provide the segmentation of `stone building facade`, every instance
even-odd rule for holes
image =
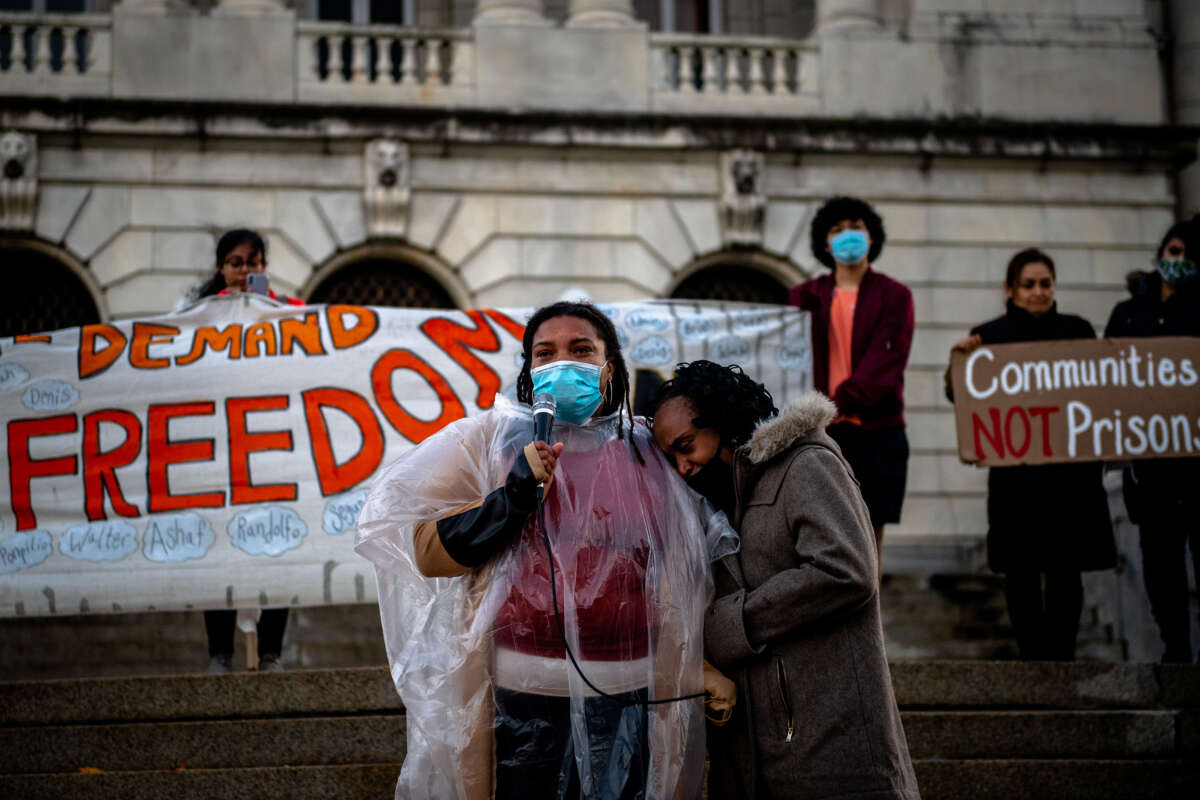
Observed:
[[[3,0],[0,13],[0,266],[11,289],[0,303],[6,333],[165,312],[212,267],[215,236],[224,228],[249,225],[267,234],[272,285],[311,301],[350,300],[393,305],[528,306],[581,289],[599,302],[654,297],[712,297],[779,302],[789,286],[822,269],[809,252],[808,224],[817,206],[832,194],[862,195],[882,212],[890,239],[876,267],[913,287],[918,327],[905,386],[912,456],[903,523],[889,530],[884,563],[897,572],[971,572],[981,565],[986,473],[959,464],[941,380],[950,344],[974,324],[1001,313],[1003,267],[1013,251],[1032,244],[1049,250],[1059,266],[1059,306],[1102,326],[1129,270],[1146,266],[1162,233],[1181,211],[1200,208],[1200,168],[1194,165],[1200,127],[1200,4],[1171,0],[348,0]]]

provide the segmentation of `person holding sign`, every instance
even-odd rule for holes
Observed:
[[[663,800],[698,796],[704,767],[702,695],[726,696],[733,686],[702,666],[702,624],[711,591],[710,554],[736,550],[732,530],[672,470],[630,408],[629,379],[616,331],[607,316],[590,304],[562,302],[535,311],[525,329],[516,404],[499,395],[490,410],[452,423],[412,449],[380,475],[360,515],[356,550],[375,564],[384,634],[395,683],[408,711],[408,748],[396,795],[411,798],[586,798]],[[531,401],[554,398],[554,425],[549,441],[534,441]]]
[[[1195,575],[1200,581],[1200,458],[1172,458],[1130,462],[1123,474],[1124,497],[1130,520],[1138,525],[1144,580],[1152,611],[1165,647],[1162,661],[1192,663],[1193,655],[1190,633],[1188,582],[1184,551],[1190,546]],[[1174,224],[1165,234],[1156,252],[1154,272],[1133,272],[1127,277],[1131,298],[1115,306],[1105,330],[1105,337],[1144,337],[1177,336],[1200,337],[1200,282],[1197,264],[1200,259],[1200,213],[1189,220]]]
[[[1006,604],[1022,660],[1073,660],[1083,600],[1082,572],[1114,568],[1116,553],[1106,495],[1102,483],[1102,462],[1081,463],[992,467],[988,476],[988,516],[987,553],[989,569],[1005,575]],[[1049,255],[1033,247],[1014,254],[1005,274],[1006,314],[971,329],[970,335],[952,349],[969,353],[982,345],[1058,340],[1096,338],[1092,325],[1079,316],[1059,313],[1055,300],[1055,264]],[[947,370],[946,397],[954,401]]]
[[[769,391],[736,368],[701,360],[681,365],[657,395],[653,438],[691,484],[704,486],[715,506],[730,508],[741,535],[741,551],[722,557],[713,569],[717,596],[704,621],[706,656],[736,681],[739,703],[726,727],[709,729],[709,798],[844,798],[917,800],[919,793],[886,661],[880,613],[875,542],[870,517],[850,467],[825,429],[837,412],[832,402],[817,392],[806,393],[777,413]]]
[[[824,204],[811,223],[811,246],[814,257],[832,271],[792,288],[788,302],[812,313],[813,378],[815,387],[834,401],[839,413],[828,431],[852,467],[870,511],[877,551],[881,554],[884,525],[899,522],[905,491],[909,450],[903,413],[903,377],[914,333],[914,307],[910,289],[873,269],[886,238],[882,220],[869,204],[853,197],[835,197]]]
[[[210,296],[231,294],[246,290],[249,275],[265,275],[267,264],[265,242],[260,234],[250,229],[236,229],[225,232],[219,239],[216,248],[216,273],[181,301],[185,305]],[[238,612],[233,609],[205,610],[204,617],[210,659],[208,672],[214,674],[231,672]],[[287,607],[262,609],[257,625],[258,670],[275,672],[284,670],[280,658],[289,612]],[[288,304],[303,305],[302,301],[283,298]],[[267,295],[272,299],[280,299],[270,290]]]

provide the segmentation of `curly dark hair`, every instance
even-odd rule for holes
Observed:
[[[838,196],[829,200],[818,210],[811,223],[811,249],[815,258],[831,270],[835,268],[835,260],[827,249],[829,232],[834,225],[846,220],[855,221],[861,219],[866,226],[871,240],[867,260],[873,263],[878,257],[886,240],[886,234],[882,219],[869,203],[857,198],[845,196]]]
[[[623,438],[626,419],[630,428],[630,442],[640,464],[645,462],[632,436],[633,420],[629,375],[614,325],[606,315],[592,304],[584,302],[560,301],[536,310],[526,324],[523,339],[523,358],[521,370],[517,382],[517,399],[522,403],[533,404],[533,384],[531,374],[532,350],[533,340],[537,330],[545,321],[562,316],[575,317],[591,324],[604,342],[606,358],[612,367],[609,390],[600,408],[601,414],[621,413],[618,419],[618,438]]]
[[[696,429],[711,428],[719,434],[722,443],[736,447],[746,443],[759,423],[778,414],[772,396],[762,383],[756,382],[744,373],[738,365],[723,366],[709,360],[698,360],[690,363],[678,363],[672,379],[662,384],[655,397],[654,407],[656,411],[671,398],[682,397],[689,402],[696,413],[692,423]]]

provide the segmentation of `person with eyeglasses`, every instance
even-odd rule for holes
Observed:
[[[179,311],[207,297],[232,295],[249,290],[248,275],[265,273],[267,266],[267,249],[265,240],[258,232],[250,229],[233,229],[223,234],[218,241],[216,249],[216,271],[208,279],[194,287],[180,300],[175,309]],[[271,299],[291,305],[304,305],[303,300],[278,294],[269,288],[265,295]]]
[[[991,467],[988,476],[987,512],[988,516],[987,555],[989,569],[1005,576],[1005,594],[1009,616],[1022,660],[1073,660],[1083,604],[1082,572],[1115,568],[1115,543],[1102,477],[1102,462]],[[972,328],[968,337],[955,344],[951,351],[970,352],[982,345],[1095,338],[1093,326],[1080,316],[1059,313],[1055,299],[1056,275],[1053,258],[1037,248],[1019,250],[1009,261],[1005,278],[1006,314]],[[953,402],[953,395],[946,370],[946,396]]]
[[[181,300],[177,311],[209,296],[234,294],[246,290],[247,275],[265,272],[267,266],[266,243],[258,232],[248,229],[234,229],[222,234],[216,246],[216,272]],[[204,612],[209,657],[208,674],[232,673],[237,609],[211,609]],[[282,643],[289,614],[288,607],[263,609],[257,625],[258,637],[258,670],[264,672],[284,671],[281,661]],[[278,295],[269,291],[267,297],[294,305],[303,305],[303,301]]]
[[[1144,582],[1152,611],[1164,645],[1163,662],[1193,663],[1189,615],[1189,592],[1185,553],[1189,546],[1196,576],[1200,576],[1200,458],[1170,458],[1133,461],[1123,471],[1123,494],[1130,520],[1138,525]],[[1154,270],[1130,272],[1126,280],[1131,297],[1115,306],[1106,327],[1105,337],[1200,336],[1200,282],[1197,264],[1200,259],[1200,214],[1171,226],[1162,238],[1153,261]]]

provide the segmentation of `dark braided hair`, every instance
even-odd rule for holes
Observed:
[[[738,365],[723,366],[707,359],[678,364],[673,378],[661,385],[656,395],[654,405],[656,410],[671,398],[682,397],[690,403],[696,414],[691,424],[697,429],[713,428],[719,435],[722,443],[737,447],[746,443],[759,423],[778,414],[772,396],[762,383],[756,382],[744,373]]]
[[[612,369],[606,397],[599,410],[602,415],[621,412],[618,418],[618,438],[624,438],[624,425],[627,418],[630,428],[630,443],[639,462],[645,464],[644,460],[633,438],[633,417],[629,375],[615,328],[607,316],[593,305],[585,302],[560,301],[536,310],[526,325],[523,340],[523,363],[517,382],[517,399],[522,403],[533,404],[533,383],[531,375],[532,350],[533,340],[538,329],[545,321],[562,316],[575,317],[591,324],[604,343],[606,358]]]

